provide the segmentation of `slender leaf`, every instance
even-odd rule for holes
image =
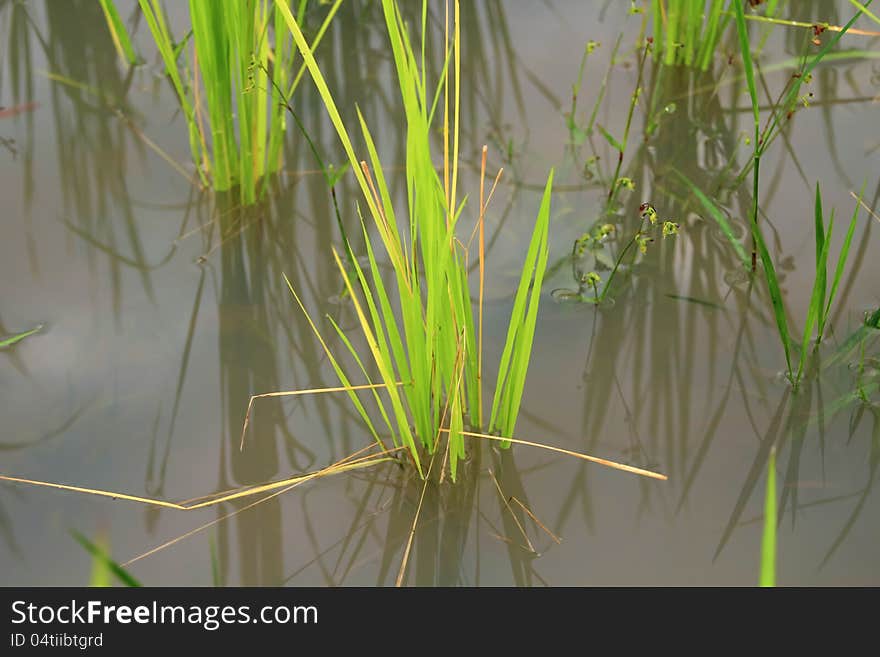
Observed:
[[[93,543],[79,532],[70,531],[76,541],[91,554],[94,560],[95,568],[101,568],[105,569],[127,586],[132,587],[140,587],[141,583],[119,564],[110,558],[105,549]],[[98,582],[107,582],[105,575],[99,575]]]
[[[776,451],[774,447],[770,453],[767,466],[767,482],[764,509],[764,524],[761,553],[760,587],[774,587],[776,583],[776,575],[777,541],[776,537],[777,529],[776,488]]]

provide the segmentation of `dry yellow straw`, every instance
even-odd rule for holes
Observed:
[[[4,475],[0,475],[0,480],[88,494],[92,495],[136,502],[149,505],[184,511],[190,511],[278,489],[319,477],[362,468],[393,460],[388,454],[402,448],[397,448],[378,454],[359,458],[348,462],[342,461],[322,469],[278,481],[251,487],[194,504],[183,504],[111,491],[29,479]]]
[[[310,394],[336,392],[344,392],[367,389],[387,388],[390,384],[382,383],[375,384],[367,384],[352,386],[345,386],[287,391],[279,391],[259,394],[251,396],[248,405],[241,435],[240,450],[242,450],[247,429],[249,425],[251,411],[254,401],[261,398],[289,396],[298,396]],[[404,385],[403,382],[396,382],[396,386]]]
[[[465,431],[460,431],[461,435],[503,442],[507,442],[540,448],[560,453],[603,465],[623,471],[664,481],[669,478],[665,475],[648,470],[589,455],[545,444],[517,439]],[[448,433],[449,429],[442,429],[440,430]]]

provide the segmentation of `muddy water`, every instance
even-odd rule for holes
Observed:
[[[556,166],[551,260],[518,432],[519,436],[662,471],[670,480],[661,483],[524,447],[502,452],[475,444],[462,482],[427,488],[405,580],[412,585],[751,584],[757,582],[766,464],[771,445],[779,449],[779,582],[798,585],[879,584],[876,549],[880,528],[876,483],[880,436],[878,407],[839,401],[858,387],[854,353],[835,355],[869,310],[880,306],[877,223],[862,214],[818,373],[794,396],[778,375],[785,365],[764,285],[742,280],[730,245],[678,182],[677,169],[716,197],[742,236],[751,183],[730,191],[723,183],[748,161],[749,100],[722,43],[713,73],[701,74],[649,64],[622,173],[635,183],[610,218],[602,214],[615,155],[596,132],[591,142],[569,132],[565,119],[585,42],[602,42],[587,61],[575,121],[586,126],[619,33],[624,35],[596,121],[620,137],[636,80],[638,21],[615,4],[501,2],[467,16],[463,37],[467,62],[463,91],[465,189],[475,191],[479,147],[490,144],[490,170],[505,166],[503,183],[490,211],[486,323],[488,368],[498,361],[514,288],[546,171]],[[285,169],[265,203],[249,209],[192,187],[185,127],[154,57],[130,75],[118,63],[96,2],[50,2],[0,7],[3,50],[0,104],[25,110],[0,119],[0,188],[4,218],[0,250],[0,334],[46,325],[42,332],[0,353],[1,473],[177,501],[316,469],[368,444],[368,435],[344,395],[259,402],[242,452],[239,433],[250,394],[337,384],[282,278],[286,274],[317,318],[327,313],[358,334],[329,250],[340,243],[327,192],[301,139],[288,138]],[[255,506],[249,499],[189,513],[13,484],[0,485],[0,559],[3,585],[87,583],[91,563],[70,532],[105,538],[121,563],[198,528],[204,529],[129,565],[145,585],[196,585],[222,584],[391,585],[396,579],[422,487],[409,472],[388,466],[311,482]],[[878,195],[878,60],[859,56],[819,68],[809,89],[815,96],[762,164],[761,208],[792,318],[802,325],[813,281],[812,193],[820,180],[826,208],[836,207],[835,255],[864,178],[872,207]],[[390,166],[389,179],[403,159],[400,123],[380,16],[355,4],[340,11],[321,59],[349,121],[359,103]],[[568,259],[573,240],[597,222],[613,221],[623,235],[633,232],[643,200],[682,225],[679,237],[656,242],[619,284],[608,307],[556,302],[553,291],[577,288],[571,270],[595,265]],[[802,35],[776,30],[769,36],[761,62],[774,97],[792,69],[773,67],[803,51]],[[315,94],[304,86],[298,104],[307,127],[330,161],[343,160]],[[801,20],[847,20],[849,4],[820,2]],[[337,189],[350,230],[355,229],[356,186],[346,177]],[[877,49],[876,39],[851,37],[847,49]],[[867,343],[867,381],[878,352],[877,339]],[[172,168],[143,137],[185,168]],[[598,155],[598,170],[584,176],[585,162]],[[150,54],[145,24],[135,39]],[[47,72],[84,84],[75,88]]]

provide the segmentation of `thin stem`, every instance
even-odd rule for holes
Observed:
[[[600,303],[604,301],[615,275],[619,268],[624,256],[637,240],[642,231],[642,228],[644,224],[644,218],[642,218],[639,228],[624,248],[620,253],[604,286],[601,294],[597,299],[597,303]]]
[[[618,187],[618,181],[624,156],[624,150],[626,149],[634,111],[641,93],[645,61],[650,47],[650,42],[646,41],[639,64],[639,70],[636,87],[632,95],[631,101],[626,122],[622,144],[623,148],[618,153],[618,160],[615,172],[609,192],[607,207],[610,207],[614,200]],[[644,22],[642,29],[644,33]]]

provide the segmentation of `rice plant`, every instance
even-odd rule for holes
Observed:
[[[679,65],[698,68],[704,71],[708,69],[719,40],[729,22],[730,14],[726,9],[731,3],[725,0],[651,0],[651,12],[654,29],[655,57],[667,65]]]
[[[372,357],[388,402],[373,388],[373,396],[386,431],[396,445],[406,445],[421,475],[420,448],[434,454],[446,433],[450,476],[456,478],[458,461],[465,456],[464,437],[484,429],[511,438],[519,411],[537,318],[542,282],[547,262],[552,170],[548,177],[514,302],[488,421],[484,417],[482,346],[482,293],[485,271],[484,218],[492,188],[486,196],[484,161],[475,234],[479,236],[480,299],[475,312],[468,285],[468,247],[456,235],[465,204],[459,197],[459,124],[461,51],[458,1],[454,5],[451,37],[447,15],[445,65],[433,86],[426,75],[424,38],[420,49],[413,45],[396,2],[384,0],[382,6],[406,122],[407,231],[402,230],[387,186],[383,167],[365,119],[358,113],[368,160],[358,158],[332,95],[296,18],[283,4],[278,5],[324,103],[360,185],[364,202],[394,271],[399,315],[392,309],[392,292],[380,276],[378,256],[370,240],[366,220],[361,216],[367,252],[366,266],[355,260],[353,272],[348,271],[338,253],[334,254]],[[332,326],[371,385],[368,368],[348,337],[334,322]],[[440,173],[435,169],[431,134],[439,122],[442,135],[442,165]],[[315,331],[343,385],[351,388],[348,375],[314,326]],[[353,390],[348,390],[353,402],[377,441],[381,441],[380,432]],[[427,30],[427,2],[422,3],[422,34]],[[303,304],[291,286],[296,302]]]
[[[815,194],[814,217],[815,272],[810,300],[799,343],[795,339],[790,327],[784,299],[774,261],[761,232],[753,223],[753,233],[757,252],[764,270],[775,321],[785,356],[787,377],[795,389],[801,381],[815,331],[815,342],[821,343],[825,335],[832,305],[840,284],[849,254],[861,206],[862,193],[859,195],[836,263],[830,289],[828,285],[828,267],[834,222],[833,210],[826,226],[820,187],[817,182]],[[726,219],[718,206],[685,178],[681,176],[724,232],[741,258],[745,261],[745,250],[728,229]]]
[[[759,177],[761,158],[769,144],[782,128],[783,116],[789,116],[803,82],[822,59],[863,12],[864,7],[860,8],[853,18],[805,64],[783,93],[780,106],[773,111],[766,127],[762,131],[752,55],[743,7],[737,2],[735,8],[737,31],[748,91],[751,100],[754,129],[754,138],[752,162],[753,191],[750,221],[753,242],[752,259],[752,271],[756,269],[758,254],[765,273],[776,323],[784,351],[788,378],[796,389],[803,374],[809,344],[814,326],[818,327],[817,342],[821,342],[824,329],[848,254],[861,202],[860,194],[839,259],[832,288],[828,292],[826,271],[833,220],[833,212],[829,226],[825,229],[819,186],[816,186],[815,221],[816,271],[811,299],[803,331],[797,367],[793,367],[792,354],[795,344],[788,326],[783,298],[774,264],[758,223]],[[865,6],[870,5],[872,0],[868,0]]]
[[[217,2],[209,0],[190,0],[191,33],[184,35],[173,35],[160,0],[139,0],[140,7],[162,60],[186,121],[191,152],[201,183],[218,191],[226,191],[238,187],[242,204],[253,204],[262,192],[266,176],[280,170],[286,121],[283,103],[296,89],[303,71],[294,75],[294,53],[282,21],[281,7],[287,8],[291,0],[265,0]],[[134,57],[133,50],[112,0],[101,0],[111,34],[122,57],[130,63]],[[317,46],[341,3],[335,0],[314,38],[312,48]],[[301,17],[308,3],[300,1],[298,11]]]

